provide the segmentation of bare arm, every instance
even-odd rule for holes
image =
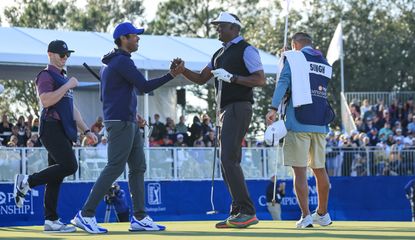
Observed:
[[[68,82],[56,90],[51,92],[47,92],[43,93],[39,96],[40,98],[41,103],[44,108],[47,108],[54,105],[59,101],[61,100],[68,90],[77,86],[78,82],[76,78],[72,77],[73,78],[70,78]]]
[[[184,72],[182,73],[186,78],[194,83],[201,85],[205,84],[210,79],[214,76],[213,75],[211,72],[211,69],[207,68],[209,67],[206,67],[200,72],[202,73],[197,73],[185,68]]]
[[[248,87],[260,87],[265,86],[266,83],[264,71],[262,70],[254,72],[251,75],[247,76],[236,76],[236,77],[233,83],[241,85]]]
[[[87,133],[86,134],[87,137],[92,140],[93,144],[96,144],[98,141],[97,136],[93,133],[90,131],[88,127],[84,121],[78,109],[74,105],[73,113],[74,121],[75,119],[78,129],[82,131],[82,133],[85,133],[85,131],[89,130]]]

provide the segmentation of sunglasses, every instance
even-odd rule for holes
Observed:
[[[68,59],[70,57],[71,53],[69,52],[65,53],[61,53],[59,54],[60,58],[64,58],[66,56]]]
[[[146,121],[145,126],[147,126],[149,128],[148,131],[147,137],[150,138],[152,134],[153,130],[153,126],[150,126]]]

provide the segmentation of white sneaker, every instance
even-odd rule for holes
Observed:
[[[20,208],[23,207],[25,196],[30,189],[28,181],[28,175],[21,174],[17,174],[15,175],[14,184],[13,195],[15,200],[15,204]]]
[[[324,214],[326,215],[321,216],[315,211],[312,215],[313,223],[315,224],[319,224],[321,226],[327,226],[331,224],[332,224],[332,222],[329,213]]]
[[[94,234],[99,234],[106,233],[109,231],[106,229],[101,227],[97,224],[96,219],[95,217],[84,217],[81,215],[81,211],[79,211],[75,217],[71,220],[71,223],[75,226],[89,233]]]
[[[303,218],[302,216],[299,221],[296,222],[296,227],[299,228],[308,228],[313,227],[312,222],[313,224],[313,217],[312,219],[311,215],[307,215],[307,216]]]
[[[139,221],[134,216],[131,218],[129,231],[162,231],[166,229],[166,227],[161,225],[156,224],[148,215],[146,217]]]
[[[44,232],[61,233],[66,233],[75,232],[76,230],[77,229],[73,226],[70,226],[63,223],[59,220],[52,221],[48,220],[45,220],[44,227]]]

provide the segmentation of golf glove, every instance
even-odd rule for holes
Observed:
[[[231,79],[233,76],[232,74],[228,72],[224,69],[222,68],[218,68],[220,69],[212,70],[211,72],[214,76],[216,78],[219,80],[225,81],[226,82],[231,83]]]

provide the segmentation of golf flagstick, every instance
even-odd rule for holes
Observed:
[[[279,143],[275,143],[273,144],[278,144],[277,147],[277,155],[275,161],[275,169],[274,174],[275,178],[274,180],[273,191],[272,206],[274,206],[276,201],[275,199],[276,191],[276,184],[278,163],[278,159],[279,157],[284,155],[282,151],[281,155],[282,148],[284,144],[284,140],[282,138]],[[286,16],[285,17],[284,38],[284,43],[283,50],[287,49],[288,27],[288,18],[290,7],[290,0],[285,0],[285,12]],[[284,54],[282,51],[280,58],[279,58],[277,74],[276,79],[276,87],[283,67]],[[280,113],[280,117],[282,117],[282,110],[283,104],[280,104],[279,109]]]
[[[211,211],[205,213],[209,215],[213,214],[217,214],[219,212],[215,210],[214,201],[214,182],[215,174],[216,162],[217,154],[218,140],[219,140],[218,136],[220,129],[220,110],[221,102],[222,84],[222,80],[218,80],[218,90],[216,100],[216,130],[215,134],[214,151],[213,167],[212,172],[211,192],[210,196],[211,206]],[[219,154],[221,152],[219,147]]]

